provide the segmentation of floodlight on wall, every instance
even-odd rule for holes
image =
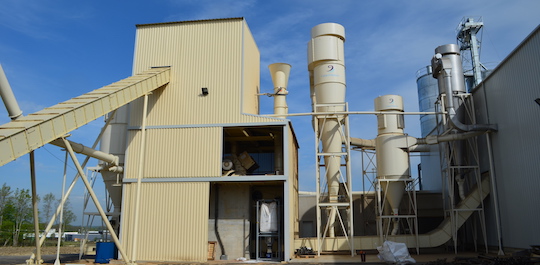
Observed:
[[[209,94],[208,89],[207,87],[202,87],[201,90],[202,90],[202,94],[203,96],[207,96]]]
[[[539,106],[540,104],[540,98],[536,98],[538,99],[535,99],[535,101]]]

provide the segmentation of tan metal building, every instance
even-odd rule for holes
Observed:
[[[209,242],[216,241],[214,255],[218,258],[235,259],[241,257],[254,258],[265,257],[267,250],[266,239],[258,236],[258,205],[263,201],[276,201],[278,206],[279,229],[272,243],[269,258],[287,260],[293,255],[293,239],[298,234],[297,215],[298,182],[297,169],[297,142],[289,120],[259,115],[260,53],[244,18],[225,19],[137,25],[133,72],[137,74],[152,67],[170,66],[170,83],[148,95],[147,107],[143,98],[128,105],[127,134],[120,220],[120,239],[127,255],[135,261],[206,261],[209,255]],[[111,135],[111,142],[115,141],[115,135]]]

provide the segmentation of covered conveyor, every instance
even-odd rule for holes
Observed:
[[[154,68],[111,84],[37,112],[2,125],[0,127],[0,166],[4,165],[86,124],[164,85],[169,82],[170,67]]]

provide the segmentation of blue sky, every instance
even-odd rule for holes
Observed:
[[[136,24],[234,17],[245,17],[261,52],[261,92],[271,92],[273,87],[267,65],[277,62],[285,62],[292,65],[288,97],[289,113],[310,112],[309,85],[307,67],[306,48],[311,28],[321,23],[332,22],[342,24],[346,31],[345,49],[347,81],[347,100],[352,111],[373,110],[373,99],[381,95],[394,94],[403,96],[406,111],[417,111],[416,71],[429,64],[436,46],[455,42],[455,29],[464,16],[483,16],[484,25],[481,60],[485,63],[502,61],[539,23],[540,1],[514,0],[440,1],[417,0],[413,1],[367,0],[311,1],[213,1],[209,0],[175,1],[171,0],[149,1],[71,1],[65,0],[37,1],[3,0],[0,12],[0,61],[24,113],[29,114],[122,79],[131,75]],[[57,147],[48,145],[36,151],[38,193],[44,195],[50,191],[60,195],[64,155]],[[314,191],[315,168],[313,134],[309,117],[291,118],[300,142],[300,190]],[[0,185],[6,183],[14,188],[30,188],[28,155],[0,168]],[[376,136],[375,116],[350,116],[351,135],[355,137],[371,139]],[[103,122],[101,118],[72,133],[71,140],[91,146]],[[418,116],[409,116],[406,121],[406,132],[413,136],[420,136]],[[80,182],[71,198],[75,212],[79,214],[84,186]],[[360,182],[359,155],[354,155],[353,185],[357,191]],[[261,97],[261,114],[271,114],[273,102],[270,98]],[[0,125],[9,121],[6,109],[0,106]],[[75,171],[71,167],[67,181],[72,179]],[[97,185],[96,192],[102,195],[104,187]],[[413,169],[419,162],[413,158]]]

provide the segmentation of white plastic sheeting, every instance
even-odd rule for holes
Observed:
[[[385,241],[382,246],[376,248],[379,252],[378,258],[387,263],[404,264],[413,264],[417,262],[410,256],[407,247],[405,243],[401,243],[389,241]]]

